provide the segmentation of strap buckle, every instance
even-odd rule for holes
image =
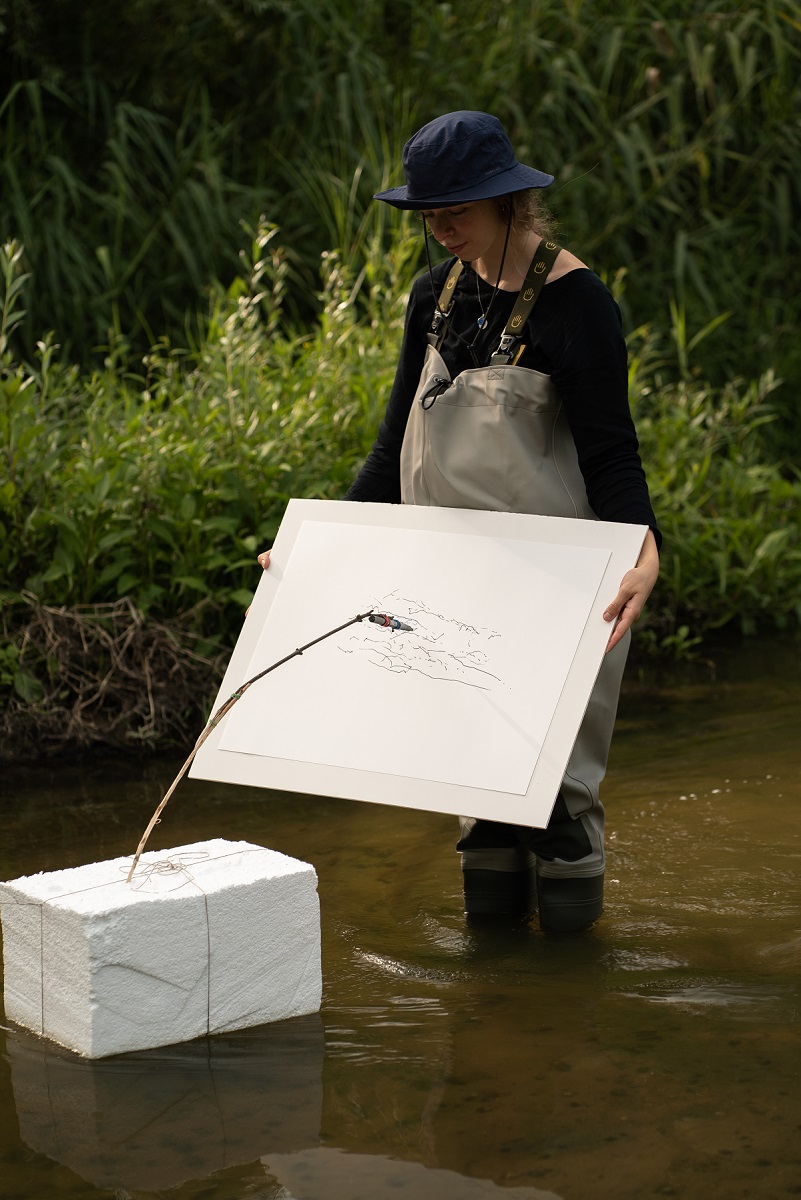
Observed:
[[[453,303],[455,287],[465,265],[457,259],[448,275],[436,306],[434,315],[427,338],[428,344],[439,350],[445,337],[446,329],[439,330],[448,314]]]
[[[520,339],[516,336],[504,332],[501,336],[497,350],[493,353],[490,359],[490,365],[494,366],[507,365],[510,361],[512,357],[512,352],[515,345]]]

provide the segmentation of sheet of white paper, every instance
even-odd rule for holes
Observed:
[[[390,612],[412,626],[412,632],[388,632],[364,621],[311,648],[252,687],[228,715],[219,746],[225,751],[329,765],[524,795],[611,554],[606,549],[401,529],[306,520],[301,525],[276,596],[243,679],[247,679],[350,616],[372,608]]]

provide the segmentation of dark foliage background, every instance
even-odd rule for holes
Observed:
[[[401,148],[415,128],[442,111],[464,107],[491,110],[505,122],[521,159],[555,173],[549,197],[560,224],[559,236],[607,281],[622,307],[630,351],[630,396],[665,543],[661,578],[638,635],[638,650],[687,658],[715,632],[797,631],[801,614],[801,482],[797,468],[801,235],[801,10],[796,0],[742,4],[568,0],[439,3],[397,0],[0,0],[0,618],[0,690],[21,742],[73,747],[128,742],[138,747],[194,736],[204,677],[211,693],[256,581],[255,552],[271,540],[290,496],[340,498],[371,444],[392,379],[407,290],[422,264],[419,228],[370,197],[399,180]]]
[[[22,240],[33,278],[27,293],[29,319],[21,335],[26,350],[50,327],[73,358],[83,361],[112,334],[145,349],[158,334],[180,330],[204,283],[233,278],[242,241],[239,220],[254,223],[261,213],[281,227],[292,267],[286,313],[308,319],[319,276],[320,255],[349,233],[320,202],[320,188],[353,189],[353,212],[360,215],[414,127],[447,108],[485,107],[504,119],[521,156],[557,174],[552,196],[562,223],[562,236],[605,271],[626,271],[623,301],[630,327],[648,320],[669,329],[669,300],[679,303],[693,332],[722,312],[730,312],[725,336],[709,339],[697,366],[716,379],[773,367],[788,384],[779,401],[790,418],[801,373],[794,337],[801,301],[787,263],[799,261],[801,19],[798,4],[606,3],[602,0],[447,4],[402,0],[35,0],[8,0],[0,8],[6,77],[2,112],[2,235]]]

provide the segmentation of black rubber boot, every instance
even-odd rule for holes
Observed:
[[[586,928],[601,915],[603,908],[604,875],[587,877],[557,877],[537,876],[536,885],[540,924],[544,929],[560,932],[575,932]]]
[[[463,873],[464,891],[464,912],[469,915],[507,915],[528,916],[536,909],[536,892],[535,872],[531,869],[512,871],[477,869],[464,869]]]

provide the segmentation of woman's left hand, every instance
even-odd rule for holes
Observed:
[[[659,571],[659,554],[653,532],[649,530],[636,566],[624,575],[617,595],[604,611],[604,620],[615,623],[607,645],[607,653],[619,642],[625,633],[640,616],[647,600],[656,582]]]

